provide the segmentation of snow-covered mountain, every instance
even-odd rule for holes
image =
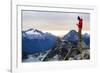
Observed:
[[[22,50],[23,52],[31,54],[32,53],[40,52],[48,50],[55,47],[56,43],[56,36],[53,35],[49,33],[43,33],[42,31],[35,29],[28,29],[30,30],[22,31]]]
[[[70,32],[66,34],[63,38],[65,40],[72,42],[77,42],[78,40],[78,33],[74,30],[70,30],[72,31],[68,31]]]
[[[64,36],[63,39],[70,42],[75,42],[73,43],[78,42],[79,38],[78,37],[78,32],[74,31],[76,30],[72,30]],[[90,45],[90,35],[88,33],[84,33],[83,35],[82,33],[82,40],[86,45]]]
[[[72,50],[76,48],[77,50],[79,43],[78,45],[79,40],[78,42],[79,38],[78,37],[78,32],[77,32],[74,30],[72,30],[67,33],[61,38],[60,37],[58,41],[58,37],[54,35],[50,34],[52,33],[45,32],[45,33],[39,30],[35,29],[28,29],[30,30],[22,31],[22,53],[23,51],[22,56],[23,56],[22,59],[23,57],[22,61],[25,62],[35,62],[46,61],[44,60],[49,61],[56,61],[65,60],[63,59],[65,54],[67,54],[69,50]],[[90,35],[87,33],[83,34],[82,35],[82,44],[83,48],[86,48],[83,52],[85,51],[86,55],[85,53],[86,57],[85,55],[84,59],[89,59],[90,55],[89,51],[91,50],[89,49],[90,43]],[[81,58],[80,52],[76,50],[75,51],[74,53],[70,53],[70,58],[69,56],[68,60],[80,60]],[[58,43],[60,44],[57,44]],[[55,56],[52,56],[53,55]]]
[[[86,45],[90,45],[90,35],[88,33],[84,33],[86,34],[83,34],[82,38]]]

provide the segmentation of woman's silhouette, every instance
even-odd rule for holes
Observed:
[[[83,25],[83,19],[78,16],[77,18],[78,22],[76,25],[78,26],[78,29],[79,41],[83,40],[82,39],[81,35],[82,36],[81,34]]]

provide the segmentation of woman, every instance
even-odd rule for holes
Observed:
[[[83,24],[83,19],[78,16],[77,18],[78,22],[78,24],[75,24],[78,26],[78,30],[79,42],[79,50],[81,54],[81,59],[83,59],[84,55],[85,54],[81,51],[83,51],[82,47],[83,49],[82,45],[82,41],[81,43],[82,39],[82,33],[81,35]]]
[[[83,24],[83,19],[78,16],[77,18],[78,22],[78,24],[75,24],[78,26],[78,30],[79,40],[81,43],[82,37],[81,36],[83,35],[81,35]]]

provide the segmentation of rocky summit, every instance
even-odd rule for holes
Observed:
[[[79,40],[78,36],[78,32],[77,32],[74,30],[72,30],[67,33],[62,37],[57,36],[53,35],[52,34],[47,32],[45,33],[42,32],[42,31],[34,29],[29,29],[31,30],[23,31],[22,34],[22,53],[23,51],[22,56],[23,56],[22,59],[23,57],[22,61],[25,62],[32,62],[47,61],[55,61],[70,60],[77,60],[90,59],[90,35],[88,33],[82,34],[82,40],[81,42],[77,41]]]

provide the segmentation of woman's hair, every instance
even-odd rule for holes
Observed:
[[[80,17],[78,15],[77,19],[80,20]]]

